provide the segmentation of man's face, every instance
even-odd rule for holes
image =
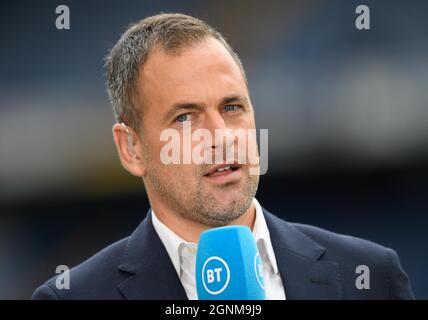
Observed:
[[[221,153],[221,159],[226,163],[225,144],[215,140],[215,129],[255,129],[254,115],[245,81],[240,69],[226,48],[214,38],[208,38],[196,45],[186,48],[174,55],[166,53],[161,49],[154,49],[140,72],[138,88],[142,97],[144,106],[143,119],[142,142],[144,146],[145,185],[151,201],[158,201],[183,217],[213,227],[225,225],[244,214],[249,207],[257,189],[259,179],[258,175],[250,175],[248,160],[237,167],[223,172],[212,172],[218,164],[213,157],[217,153]],[[203,128],[209,130],[213,139],[207,151],[212,154],[213,164],[164,164],[160,156],[162,148],[169,142],[159,139],[164,129],[176,129],[183,139],[184,124],[191,125],[191,132]],[[180,144],[181,159],[183,159],[184,140]],[[192,150],[201,141],[191,143]],[[256,148],[254,142],[246,148]],[[234,159],[237,161],[235,140]]]

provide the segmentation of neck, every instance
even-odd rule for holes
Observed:
[[[151,203],[151,205],[156,214],[156,217],[165,225],[175,233],[183,239],[188,242],[197,243],[202,232],[213,227],[205,225],[195,221],[187,219],[177,214],[167,207],[159,203]],[[248,226],[252,230],[255,222],[256,212],[255,207],[253,202],[251,205],[243,215],[229,223],[228,225],[243,225]]]

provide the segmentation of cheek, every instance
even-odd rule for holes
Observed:
[[[171,141],[161,141],[161,135],[160,133],[157,135],[155,135],[148,140],[148,151],[150,160],[152,164],[159,167],[170,166],[168,164],[171,162],[172,156],[171,150],[176,148],[171,148]]]
[[[179,164],[177,165],[166,165],[165,171],[163,173],[171,185],[174,185],[177,190],[174,192],[183,193],[193,193],[198,187],[199,182],[196,174],[195,173],[195,168],[191,165],[187,165]]]
[[[166,165],[161,163],[162,170],[162,174],[170,181],[180,182],[181,187],[187,188],[195,184],[195,177],[197,176],[195,173],[195,169],[193,165],[175,164]]]
[[[254,114],[253,112],[252,112],[248,114],[247,124],[247,128],[251,129],[255,129],[256,128]]]
[[[237,126],[243,129],[254,129],[256,128],[255,123],[254,114],[251,112],[249,112],[242,117],[238,123],[237,121]]]

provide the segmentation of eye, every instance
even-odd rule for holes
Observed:
[[[189,113],[185,113],[187,114],[182,114],[177,117],[175,121],[180,123],[184,123],[186,121],[190,121],[191,118],[191,114]]]
[[[227,105],[225,106],[224,107],[224,111],[229,112],[237,111],[237,110],[241,108],[240,106],[236,105]]]

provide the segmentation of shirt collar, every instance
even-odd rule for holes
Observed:
[[[153,225],[158,235],[165,247],[168,254],[179,277],[180,277],[180,253],[182,250],[183,246],[191,244],[179,236],[164,224],[157,218],[155,213],[152,208],[152,219]],[[195,246],[197,244],[192,244]]]
[[[190,249],[190,251],[196,253],[197,244],[188,242],[186,241],[175,233],[158,219],[152,208],[151,212],[153,225],[159,237],[164,245],[176,271],[179,277],[181,273],[180,258],[184,248]],[[261,206],[257,200],[253,197],[253,202],[256,212],[256,217],[252,232],[261,255],[263,255],[262,251],[266,253],[267,258],[275,274],[278,273],[278,269],[275,256],[270,238],[270,234],[267,226]]]

